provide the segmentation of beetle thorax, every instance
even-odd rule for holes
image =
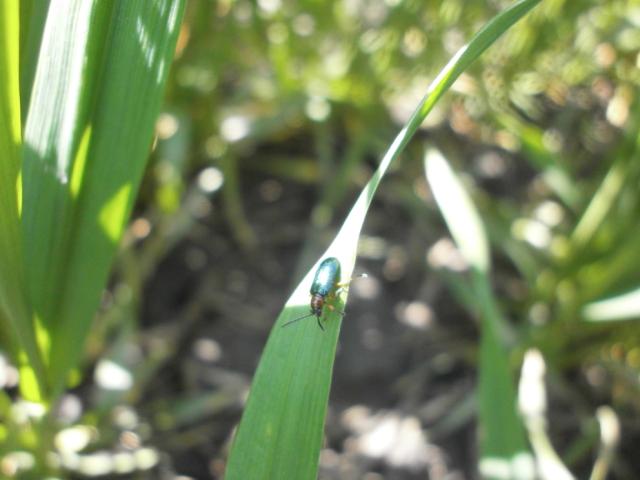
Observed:
[[[311,310],[314,315],[318,316],[318,317],[322,315],[322,311],[325,301],[325,300],[324,296],[318,294],[314,294],[311,299],[310,304]]]

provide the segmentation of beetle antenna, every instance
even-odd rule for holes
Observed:
[[[289,321],[282,325],[282,328],[287,326],[298,321],[309,317],[314,316],[314,313],[311,313],[307,314]]]

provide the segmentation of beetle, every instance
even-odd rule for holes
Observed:
[[[325,304],[332,310],[336,309],[327,301],[334,298],[338,290],[343,287],[339,282],[341,271],[340,263],[336,257],[328,257],[322,261],[316,271],[310,290],[311,297],[310,304],[310,313],[297,318],[285,323],[283,327],[287,326],[298,321],[312,316],[316,317],[319,326],[324,332],[324,328],[321,322],[322,315]],[[344,316],[344,311],[339,313]]]

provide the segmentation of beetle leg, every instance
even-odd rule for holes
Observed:
[[[316,316],[318,325],[322,331],[325,331],[324,327],[322,325],[320,318],[320,316]]]
[[[357,275],[352,277],[352,278],[345,282],[340,282],[336,284],[336,288],[335,293],[338,294],[342,292],[346,292],[348,289],[352,281],[357,278],[363,278],[369,276],[365,273],[364,273]]]
[[[333,312],[337,312],[344,317],[346,312],[337,310],[335,306],[327,303],[328,304],[325,304],[326,307]]]

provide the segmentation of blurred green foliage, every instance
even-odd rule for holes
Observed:
[[[587,323],[585,313],[591,303],[638,288],[640,260],[635,245],[640,199],[638,192],[638,107],[640,2],[602,2],[546,0],[463,76],[423,125],[423,139],[436,143],[462,172],[489,231],[492,250],[498,261],[496,277],[501,303],[517,333],[512,357],[514,369],[528,346],[540,347],[554,375],[578,371],[590,382],[596,396],[637,415],[638,404],[629,392],[639,392],[636,372],[640,366],[640,331],[636,323]],[[210,164],[221,170],[226,181],[222,191],[227,217],[237,239],[250,250],[257,244],[243,212],[238,179],[257,173],[314,185],[318,189],[307,246],[324,241],[316,234],[329,224],[349,193],[367,178],[371,159],[379,158],[398,128],[408,117],[431,78],[477,27],[511,2],[427,2],[403,1],[286,2],[266,0],[254,4],[247,2],[193,3],[187,15],[183,39],[186,45],[175,66],[169,102],[191,133],[188,161],[182,165],[188,176]],[[403,205],[415,223],[432,222],[434,206],[417,176],[424,143],[414,142],[395,178],[390,179],[381,196]],[[593,380],[601,367],[605,367],[607,381]],[[429,212],[419,206],[426,198]]]
[[[424,237],[424,245],[445,232],[421,171],[425,145],[435,143],[460,173],[487,228],[494,261],[492,278],[501,308],[507,318],[513,371],[517,372],[526,348],[537,346],[547,361],[552,390],[579,413],[583,436],[564,442],[564,460],[571,466],[587,457],[597,440],[593,432],[593,404],[609,403],[620,415],[637,421],[640,414],[640,334],[636,302],[622,312],[599,308],[594,319],[594,304],[640,288],[640,251],[637,247],[640,207],[640,104],[637,95],[640,78],[640,1],[545,0],[460,78],[430,116],[392,177],[382,186],[381,201],[399,205]],[[418,102],[430,80],[479,27],[512,2],[385,0],[306,1],[260,0],[256,2],[224,0],[212,2],[202,0],[189,3],[170,76],[165,111],[157,125],[158,139],[134,220],[127,233],[115,280],[89,344],[88,364],[104,357],[125,364],[127,345],[146,341],[138,335],[139,301],[143,287],[167,252],[194,226],[206,199],[221,193],[224,214],[235,239],[249,254],[260,248],[260,241],[244,211],[242,182],[258,174],[315,187],[316,196],[300,270],[327,240],[326,229],[341,212],[350,194],[365,183],[372,167]],[[108,413],[114,405],[143,403],[145,388],[176,351],[168,348],[152,355],[134,373],[136,389],[127,395],[100,396],[81,421],[103,432],[101,448],[118,443]],[[426,265],[450,286],[455,298],[471,312],[476,308],[460,280],[446,265]],[[180,416],[160,401],[154,427],[160,431]],[[178,400],[175,411],[189,411],[194,403],[210,414],[210,397]],[[635,459],[622,456],[614,469],[622,479],[632,470]],[[25,427],[27,434],[6,444],[32,448],[34,433]],[[20,435],[21,429],[0,428],[2,440]],[[8,418],[11,400],[1,397],[0,411]],[[217,396],[214,405],[234,402]],[[639,433],[628,425],[630,439]]]
[[[638,66],[640,3],[619,1],[601,2],[546,0],[460,79],[423,126],[425,133],[444,149],[478,185],[476,200],[491,228],[494,247],[517,267],[527,285],[527,301],[516,301],[521,321],[529,308],[543,303],[558,324],[580,320],[580,310],[586,303],[638,285],[632,238],[638,199],[635,193],[638,109],[635,94],[640,72]],[[238,178],[238,170],[260,172],[319,185],[318,202],[323,209],[311,219],[325,226],[350,187],[361,182],[368,169],[367,158],[378,158],[398,127],[412,110],[427,82],[478,26],[510,2],[419,2],[405,1],[286,2],[265,0],[261,2],[194,2],[188,11],[170,87],[169,107],[189,136],[179,160],[165,159],[188,176],[208,164],[217,165],[228,179]],[[242,202],[233,180],[226,203]],[[500,178],[518,169],[515,185],[500,184]],[[250,235],[237,226],[236,233],[251,246]],[[239,204],[227,211],[238,216],[242,211]],[[421,155],[420,148],[413,149],[414,159]],[[414,164],[408,161],[405,169],[410,172]]]

